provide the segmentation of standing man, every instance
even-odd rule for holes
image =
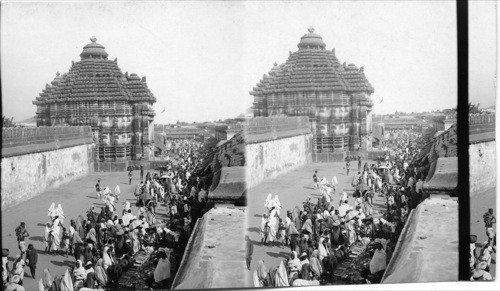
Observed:
[[[314,172],[313,177],[314,188],[317,189],[318,189],[319,182],[319,178],[317,176],[317,172],[319,171],[315,170],[315,174]]]
[[[140,166],[140,179],[143,180],[144,172],[144,168],[142,164]]]
[[[16,227],[15,231],[17,238],[19,250],[21,251],[21,257],[23,256],[26,251],[25,241],[25,237],[27,237],[30,235],[29,234],[25,228],[25,223],[23,222],[22,221],[18,227]]]
[[[97,180],[97,182],[95,186],[96,194],[97,192],[97,197],[99,198],[101,197],[101,193],[102,189],[100,185],[100,180]]]
[[[33,244],[29,244],[27,251],[26,260],[27,265],[29,266],[32,278],[35,279],[36,267],[37,262],[38,258],[37,250],[34,248]]]
[[[350,168],[350,164],[349,159],[346,163],[346,165],[347,177],[349,174]]]
[[[246,259],[247,269],[250,270],[251,263],[253,252],[253,244],[249,238],[249,236],[247,235],[245,236],[246,244]]]
[[[132,178],[133,174],[131,169],[128,174],[129,180],[129,185],[131,185]]]
[[[496,219],[493,214],[493,210],[492,208],[488,208],[490,209],[483,215],[484,223],[485,221],[486,234],[488,238],[488,244],[493,247],[493,241],[495,236],[493,232],[493,224],[496,223]]]
[[[361,158],[362,157],[358,156],[358,172],[362,171],[361,170],[362,163]]]

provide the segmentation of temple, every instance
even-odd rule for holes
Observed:
[[[146,77],[141,78],[135,74],[122,73],[118,66],[117,59],[108,60],[108,54],[105,50],[104,46],[96,42],[96,38],[92,37],[91,42],[84,47],[79,62],[72,62],[69,72],[61,75],[57,73],[51,85],[47,84],[45,88],[33,104],[37,106],[36,118],[38,126],[91,126],[95,145],[95,157],[97,162],[122,162],[126,161],[148,159],[152,153],[149,146],[153,141],[153,121],[154,115],[153,104],[157,100],[148,88],[146,82]]]
[[[275,63],[271,70],[253,89],[250,94],[254,96],[254,116],[274,116],[278,115],[297,116],[308,116],[311,123],[313,135],[313,152],[319,153],[340,152],[362,149],[370,150],[372,146],[371,136],[372,132],[371,111],[373,104],[370,96],[375,90],[365,77],[363,66],[359,68],[352,64],[340,63],[335,54],[335,50],[325,50],[326,46],[320,35],[314,33],[314,28],[309,27],[309,33],[303,36],[298,45],[298,51],[289,54],[288,60],[284,63],[279,65]]]

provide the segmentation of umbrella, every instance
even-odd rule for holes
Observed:
[[[135,220],[131,222],[129,226],[129,230],[133,230],[141,226],[143,222],[140,220]]]
[[[350,211],[346,214],[345,220],[346,218],[346,221],[348,221],[352,219],[360,214],[358,211],[354,210]]]
[[[165,174],[163,175],[159,178],[166,179],[169,177]]]
[[[384,165],[382,165],[377,168],[381,169],[388,169],[388,167]]]

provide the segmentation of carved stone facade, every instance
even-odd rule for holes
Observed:
[[[341,64],[335,54],[335,49],[328,51],[320,35],[314,33],[312,26],[308,34],[304,35],[298,45],[299,50],[290,54],[288,60],[284,63],[279,65],[275,63],[269,74],[265,74],[262,79],[250,93],[254,98],[253,108],[255,116],[275,116],[279,115],[296,116],[308,116],[312,125],[313,139],[313,152],[326,152],[355,150],[359,148],[366,149],[371,149],[371,131],[372,127],[371,112],[373,104],[370,96],[375,90],[365,77],[363,67],[359,68],[352,64]]]
[[[136,160],[142,157],[148,159],[150,155],[149,147],[153,140],[154,128],[153,124],[154,114],[153,105],[156,99],[148,88],[145,77],[141,78],[135,74],[122,73],[117,63],[117,59],[109,60],[103,45],[96,43],[96,38],[92,36],[90,44],[86,45],[80,55],[81,59],[78,63],[73,61],[69,72],[61,75],[57,73],[55,79],[40,94],[33,103],[37,106],[37,126],[91,126],[94,140],[96,144],[96,160],[105,162]]]

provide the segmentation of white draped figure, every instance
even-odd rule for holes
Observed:
[[[57,207],[56,209],[55,204],[53,201],[52,203],[48,210],[48,216],[51,217],[51,218],[53,221],[56,215],[57,217],[56,211]]]
[[[269,229],[267,242],[272,242],[276,239],[277,225],[277,220],[276,216],[277,214],[277,210],[276,208],[271,211],[271,212],[268,219],[268,223]]]
[[[273,206],[273,202],[272,195],[273,194],[269,193],[265,201],[264,207],[268,208],[269,212],[270,210]]]
[[[62,236],[62,233],[61,228],[62,228],[61,224],[62,220],[58,217],[53,223],[52,228],[52,232],[53,236],[52,241],[52,247],[51,249],[55,251],[59,249]]]
[[[274,206],[277,211],[278,216],[280,213],[281,208],[282,210],[282,206],[279,199],[277,194],[276,194],[273,200],[274,200]]]
[[[114,195],[118,198],[121,193],[119,186],[120,185],[117,185],[114,190]]]
[[[332,184],[334,187],[338,185],[338,181],[336,176],[333,176],[332,180]]]

